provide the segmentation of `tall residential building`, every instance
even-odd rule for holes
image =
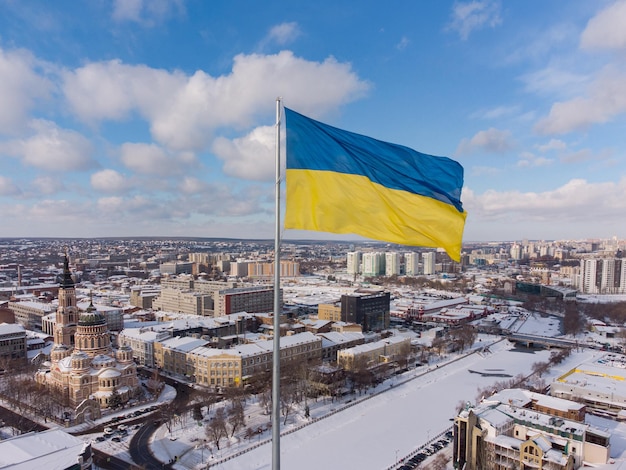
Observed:
[[[436,273],[436,252],[426,252],[422,254],[423,266],[423,275],[431,275]]]
[[[396,252],[389,252],[385,254],[385,275],[387,276],[400,275],[400,254]]]
[[[599,259],[593,258],[581,259],[580,266],[580,275],[578,281],[577,286],[582,293],[593,294],[622,294],[626,293],[626,260],[619,258],[605,258]]]
[[[414,252],[410,252],[405,254],[405,272],[407,276],[417,276],[419,273],[419,253]]]
[[[352,252],[347,252],[347,274],[361,274],[361,269],[362,253],[357,251]]]
[[[370,252],[368,253],[364,253],[362,257],[362,272],[364,277],[373,277],[385,274],[385,253],[375,252]]]
[[[521,260],[522,258],[522,248],[519,244],[515,243],[511,246],[510,253],[511,259],[516,260]]]

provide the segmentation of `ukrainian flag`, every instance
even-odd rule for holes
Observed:
[[[463,167],[457,162],[448,158],[423,154],[409,148],[339,129],[311,119],[285,107],[286,123],[286,203],[285,228],[360,235],[367,238],[405,245],[443,248],[453,260],[459,261],[466,213],[460,199],[463,182]]]

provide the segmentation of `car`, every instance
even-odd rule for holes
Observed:
[[[96,439],[97,442],[102,442],[106,440],[106,436],[98,436]]]
[[[110,436],[114,434],[114,430],[110,427],[105,427],[103,431],[104,433],[104,435]]]
[[[120,431],[126,431],[128,428],[128,426],[124,424],[121,424],[117,426],[117,429]]]
[[[115,437],[113,437],[112,440],[114,442],[121,442],[121,438],[117,436]]]

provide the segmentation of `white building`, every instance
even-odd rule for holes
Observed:
[[[419,274],[419,253],[414,252],[410,252],[405,254],[405,272],[407,276],[415,276]]]
[[[396,252],[389,252],[385,254],[385,275],[387,276],[400,275],[400,254]]]
[[[385,274],[385,253],[375,252],[370,253],[364,253],[362,258],[363,262],[362,272],[364,277],[373,277]]]
[[[436,273],[436,252],[426,252],[422,254],[423,266],[423,275],[431,275]]]
[[[347,252],[347,274],[361,274],[361,267],[362,253],[357,251],[353,252]]]

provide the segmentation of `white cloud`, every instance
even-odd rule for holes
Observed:
[[[275,126],[262,126],[255,129],[244,137],[229,140],[221,137],[216,139],[213,144],[212,150],[224,163],[223,169],[225,174],[232,176],[250,180],[266,181],[271,180],[275,172]]]
[[[551,221],[560,223],[571,222],[582,222],[588,225],[596,223],[607,224],[615,220],[622,219],[622,215],[626,209],[626,177],[617,183],[612,182],[590,183],[583,179],[574,179],[562,186],[551,191],[535,192],[508,191],[502,192],[491,190],[477,196],[473,191],[464,189],[463,196],[463,203],[469,214],[480,220],[508,220]]]
[[[129,21],[141,24],[141,25],[150,27],[162,22],[174,14],[184,12],[184,4],[182,0],[115,0],[113,6],[112,18],[116,21],[121,22]]]
[[[121,162],[128,168],[143,174],[154,175],[167,176],[180,173],[184,164],[186,163],[186,153],[185,158],[181,159],[176,155],[172,155],[162,148],[155,144],[135,143],[124,143],[120,149]]]
[[[617,1],[598,13],[596,16],[590,19],[585,29],[582,34],[580,43],[582,48],[590,50],[599,49],[615,49],[622,50],[626,49],[626,1]]]
[[[91,142],[81,134],[73,130],[59,128],[55,123],[43,120],[33,120],[30,124],[30,128],[34,131],[33,135],[27,138],[0,143],[0,149],[8,154],[18,158],[26,165],[45,170],[54,171],[80,171],[88,169],[95,165],[92,155],[93,150]]]
[[[180,182],[179,189],[185,194],[200,194],[205,193],[209,189],[209,185],[205,182],[196,178],[192,177],[185,177],[181,183]]]
[[[548,143],[541,145],[537,145],[537,149],[542,152],[545,152],[553,150],[564,150],[567,148],[567,144],[563,141],[558,139],[551,139]]]
[[[500,2],[496,0],[485,0],[467,2],[458,2],[454,4],[452,12],[452,18],[446,29],[458,32],[461,39],[466,40],[472,32],[487,27],[494,28],[502,23],[502,19],[500,15]]]
[[[583,74],[571,72],[556,65],[551,65],[543,69],[523,75],[520,79],[525,83],[525,90],[529,92],[541,95],[546,95],[568,97],[583,92],[591,80],[589,76]]]
[[[606,67],[598,76],[586,96],[579,96],[567,101],[558,102],[553,104],[548,115],[537,123],[536,130],[544,134],[562,134],[587,128],[594,124],[605,123],[626,111],[626,73],[614,67]]]
[[[523,152],[520,154],[520,158],[517,163],[517,167],[540,167],[550,165],[554,163],[554,160],[552,159],[537,156],[530,152]]]
[[[520,107],[516,105],[514,106],[500,106],[488,109],[482,109],[475,112],[470,115],[471,118],[485,119],[486,120],[498,119],[516,114],[520,112]]]
[[[94,62],[72,71],[66,71],[62,77],[64,94],[72,112],[87,123],[96,123],[102,120],[123,120],[129,117],[132,111],[137,110],[145,119],[158,114],[185,85],[187,78],[180,72],[170,72],[141,65],[126,65],[117,60],[105,62]]]
[[[0,47],[0,134],[13,135],[19,133],[27,123],[29,112],[37,100],[48,98],[53,88],[50,81],[36,72],[37,62],[29,52],[21,50],[6,51]]]
[[[301,34],[298,24],[295,22],[286,22],[275,26],[271,28],[268,34],[267,40],[274,42],[278,45],[283,46],[292,42]]]
[[[399,42],[400,43],[396,44],[396,49],[400,50],[404,50],[410,44],[410,40],[405,36],[403,36]]]
[[[487,130],[480,131],[474,135],[471,139],[463,139],[457,149],[456,154],[461,155],[474,153],[482,151],[489,153],[505,153],[513,149],[515,145],[512,139],[510,131],[491,128]]]
[[[41,194],[50,195],[55,194],[62,191],[66,189],[61,179],[48,176],[42,176],[34,179],[30,184]]]
[[[125,177],[117,171],[110,169],[105,169],[91,175],[90,179],[91,185],[95,190],[104,192],[115,193],[122,192],[128,189],[129,183]]]
[[[22,192],[18,186],[9,178],[0,175],[0,196],[13,196],[21,194]]]
[[[235,57],[231,74],[215,78],[199,70],[189,77],[179,72],[168,72],[143,66],[130,66],[114,61],[89,64],[65,75],[64,91],[71,108],[79,118],[91,123],[96,123],[101,120],[123,120],[136,111],[149,121],[153,137],[160,143],[173,150],[196,150],[205,148],[210,141],[214,129],[224,126],[248,127],[259,114],[270,114],[274,109],[275,97],[282,96],[286,104],[306,114],[318,116],[366,94],[369,84],[359,79],[348,64],[337,62],[333,57],[321,62],[312,62],[296,57],[289,50],[273,55],[239,55]]]

